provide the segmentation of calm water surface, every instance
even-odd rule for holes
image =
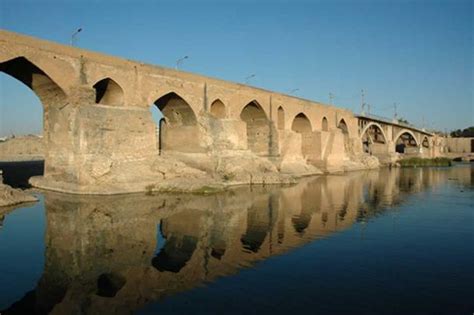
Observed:
[[[290,313],[331,314],[473,314],[474,307],[474,168],[468,165],[459,165],[451,168],[427,168],[374,171],[305,179],[295,186],[280,188],[276,187],[242,188],[219,195],[135,195],[100,197],[75,196],[53,193],[40,193],[41,202],[16,208],[0,208],[0,314],[286,314]]]

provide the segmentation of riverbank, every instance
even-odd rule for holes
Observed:
[[[4,182],[14,188],[25,189],[35,187],[46,190],[85,195],[103,195],[137,193],[143,192],[147,194],[169,192],[179,193],[210,194],[227,190],[237,186],[280,185],[285,186],[294,184],[303,177],[336,173],[339,174],[354,171],[378,168],[379,165],[375,157],[368,156],[356,157],[338,165],[329,165],[331,172],[323,172],[315,167],[311,169],[302,163],[278,168],[272,163],[260,158],[256,158],[252,156],[226,159],[222,158],[216,163],[208,162],[212,166],[205,168],[201,165],[190,165],[204,159],[200,156],[192,160],[178,161],[176,157],[169,156],[167,157],[157,157],[153,166],[136,171],[137,177],[136,181],[125,181],[92,186],[80,185],[74,185],[67,181],[55,180],[43,177],[44,161],[12,162],[0,162],[0,169],[4,169]],[[119,168],[120,173],[131,171],[126,167]],[[212,167],[217,164],[218,168]],[[154,175],[150,176],[151,171]]]
[[[38,199],[32,195],[29,194],[19,189],[14,189],[7,185],[0,183],[0,209],[4,207],[15,205],[27,202],[36,202]]]
[[[450,166],[453,164],[452,163],[451,159],[443,157],[431,158],[423,158],[411,157],[413,158],[402,159],[398,161],[401,167],[435,167]]]

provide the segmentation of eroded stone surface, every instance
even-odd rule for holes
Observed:
[[[11,187],[2,183],[0,183],[0,207],[4,207],[18,204],[28,202],[33,202],[37,201],[37,198],[33,196],[18,189],[14,189]]]

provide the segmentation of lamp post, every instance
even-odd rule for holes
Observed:
[[[71,46],[74,46],[75,41],[76,37],[78,34],[79,33],[82,31],[82,28],[78,28],[71,36],[71,40],[70,42]]]
[[[190,57],[186,55],[186,56],[183,57],[177,60],[176,59],[176,64],[175,69],[178,70],[179,70],[179,66],[181,65],[183,61],[189,58]]]

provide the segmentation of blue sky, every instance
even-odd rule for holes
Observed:
[[[186,54],[190,57],[181,65],[183,70],[232,81],[244,82],[246,76],[257,74],[249,83],[254,86],[281,92],[299,89],[294,95],[322,102],[329,102],[329,92],[335,94],[334,103],[357,112],[360,110],[360,90],[364,89],[372,113],[392,117],[393,103],[397,102],[400,115],[414,123],[441,130],[450,130],[474,125],[473,84],[473,24],[474,8],[471,0],[421,1],[363,1],[169,1],[48,1],[0,0],[0,28],[67,44],[75,29],[82,26],[76,45],[82,48],[173,68],[176,60]],[[31,91],[5,74],[0,74],[0,135],[29,133],[41,131],[42,111],[40,103]]]

